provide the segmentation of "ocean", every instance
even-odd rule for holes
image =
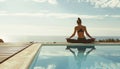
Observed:
[[[37,36],[25,35],[27,36],[23,35],[21,35],[17,36],[19,35],[16,35],[12,36],[6,36],[2,38],[5,42],[32,42],[30,41],[39,42],[66,42],[66,38],[70,37],[68,36]],[[95,40],[97,41],[103,39],[120,39],[120,36],[92,36],[97,39]],[[77,39],[77,37],[72,38],[75,39]],[[87,37],[87,39],[88,39],[88,38]]]

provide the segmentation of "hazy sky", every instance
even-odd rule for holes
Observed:
[[[83,25],[87,26],[87,29],[90,34],[94,36],[119,36],[120,34],[120,0],[0,0],[0,35],[65,35],[63,36],[71,35],[73,32],[74,26],[78,25],[76,23],[77,18],[79,17],[82,19]]]

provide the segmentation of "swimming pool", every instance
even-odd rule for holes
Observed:
[[[29,69],[119,69],[120,67],[120,46],[95,46],[96,49],[90,48],[80,48],[78,47],[66,49],[66,46],[42,46],[41,50],[40,48],[39,50],[33,61],[30,66]]]

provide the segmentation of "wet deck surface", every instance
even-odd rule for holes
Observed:
[[[0,46],[0,64],[7,60],[18,53],[22,51],[31,45],[28,43],[25,44],[20,44],[22,45],[18,44],[11,44],[7,45],[9,44],[1,45]]]

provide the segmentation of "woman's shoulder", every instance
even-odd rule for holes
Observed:
[[[85,28],[87,27],[82,25],[80,26],[75,26],[75,28]]]
[[[86,28],[86,26],[82,25],[83,28]]]
[[[79,26],[75,26],[75,29],[78,30],[79,28]]]
[[[75,28],[78,28],[80,26],[75,26]]]

